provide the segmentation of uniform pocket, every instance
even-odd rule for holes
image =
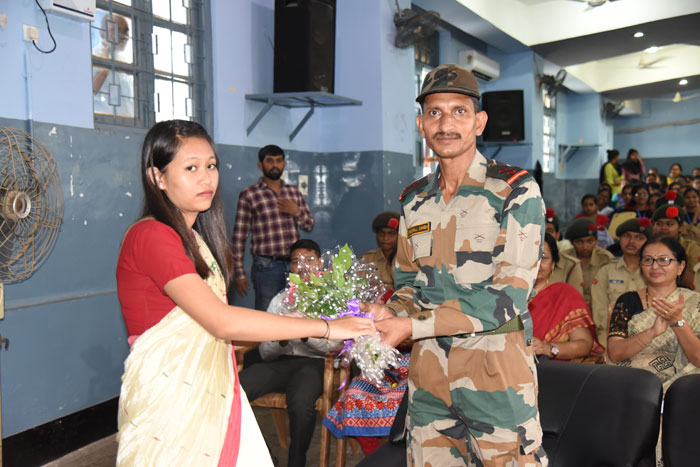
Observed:
[[[490,279],[493,274],[493,252],[500,228],[498,224],[457,225],[454,246],[456,257],[456,267],[454,271],[455,281],[460,284],[473,283],[479,283]]]
[[[414,262],[421,258],[423,258],[431,256],[432,250],[432,234],[428,233],[422,233],[411,236],[410,240],[413,250],[413,256],[412,258]]]

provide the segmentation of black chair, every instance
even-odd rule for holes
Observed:
[[[539,390],[539,406],[543,435],[543,446],[548,455],[550,467],[577,467],[608,466],[653,467],[655,463],[655,448],[659,431],[662,384],[656,376],[648,371],[611,366],[549,361],[538,364]],[[387,442],[360,463],[357,467],[389,467],[406,465],[405,443],[395,444]]]
[[[682,377],[672,383],[666,392],[664,403],[662,422],[662,446],[664,467],[682,467],[696,465],[700,462],[700,445],[698,441],[698,425],[700,418],[700,400],[698,396],[700,392],[700,373]]]
[[[543,445],[552,467],[624,466],[655,467],[655,451],[659,430],[662,387],[660,380],[652,373],[642,370],[605,365],[595,365],[561,362],[546,362],[538,365],[540,415],[543,432]]]

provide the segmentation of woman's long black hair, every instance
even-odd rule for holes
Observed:
[[[191,137],[199,137],[205,139],[213,147],[213,142],[204,128],[199,123],[183,120],[171,120],[157,123],[150,129],[145,138],[142,149],[141,174],[144,193],[144,202],[140,218],[150,216],[174,229],[181,238],[186,253],[193,262],[200,277],[206,279],[210,273],[210,268],[201,255],[194,236],[189,230],[179,209],[172,203],[163,190],[158,188],[154,168],[164,173],[185,139]],[[217,187],[210,209],[198,215],[193,227],[204,239],[221,268],[227,285],[230,281],[233,262],[232,250],[228,241],[225,217],[223,211],[223,205]],[[218,155],[216,155],[217,167],[219,162]]]

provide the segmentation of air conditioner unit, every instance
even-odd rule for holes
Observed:
[[[624,101],[624,106],[619,114],[624,116],[629,115],[642,115],[642,103],[641,99],[633,99]]]
[[[45,10],[63,14],[89,21],[94,21],[96,18],[96,0],[42,0],[41,2],[42,6]]]
[[[486,81],[496,80],[500,74],[500,64],[496,61],[474,50],[463,50],[459,52],[459,65],[471,71],[478,77]]]

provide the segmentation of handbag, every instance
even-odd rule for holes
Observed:
[[[407,389],[401,400],[396,414],[390,430],[388,438],[390,443],[395,444],[400,444],[406,441],[406,421],[408,402],[408,391]]]

